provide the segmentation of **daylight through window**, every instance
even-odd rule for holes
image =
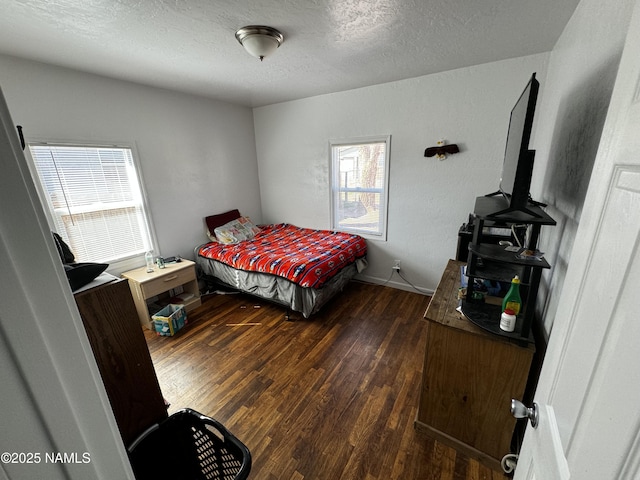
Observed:
[[[142,193],[131,150],[123,147],[106,147],[30,144],[29,148],[43,189],[55,229],[69,245],[78,262],[114,263],[139,255],[152,248],[150,229],[145,210]]]
[[[389,155],[389,136],[364,141],[331,143],[332,169],[332,228],[378,238],[386,238],[386,225]]]

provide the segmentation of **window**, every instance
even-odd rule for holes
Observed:
[[[386,225],[388,190],[389,151],[390,136],[349,141],[331,142],[332,187],[332,228],[374,238],[386,239]]]
[[[43,201],[47,204],[53,228],[69,245],[78,262],[93,262],[113,264],[131,258],[136,257],[153,248],[152,234],[144,204],[141,186],[131,149],[126,147],[107,147],[40,144],[30,144],[29,148],[42,189]]]

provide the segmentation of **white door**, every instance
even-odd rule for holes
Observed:
[[[571,478],[581,480],[613,480],[640,479],[640,1],[636,1],[625,46],[569,267],[535,398],[540,408],[540,425],[535,429],[528,425],[515,474],[515,480],[551,480]]]

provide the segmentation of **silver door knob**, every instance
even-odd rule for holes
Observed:
[[[536,428],[538,424],[538,407],[536,403],[533,403],[532,407],[527,407],[521,402],[515,399],[512,399],[511,404],[511,414],[516,418],[527,418],[530,420],[532,428]]]

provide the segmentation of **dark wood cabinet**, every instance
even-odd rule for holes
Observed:
[[[501,458],[509,452],[516,421],[510,414],[510,403],[512,398],[519,399],[523,397],[535,349],[532,344],[523,344],[513,339],[493,334],[475,325],[458,311],[461,268],[465,262],[450,260],[424,315],[428,328],[419,405],[415,424],[417,429],[499,471]]]
[[[150,426],[167,417],[167,411],[140,323],[127,280],[116,279],[111,282],[75,294],[75,299],[113,411],[125,445],[129,445],[136,437]]]

